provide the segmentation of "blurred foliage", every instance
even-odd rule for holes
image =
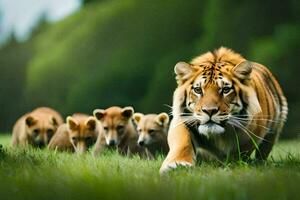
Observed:
[[[7,130],[13,119],[20,115],[20,111],[43,105],[55,107],[65,115],[75,112],[84,112],[91,113],[94,108],[103,108],[113,105],[133,105],[138,112],[151,112],[170,111],[168,105],[172,105],[172,94],[176,85],[174,78],[173,67],[180,60],[188,61],[195,56],[224,45],[242,54],[250,60],[254,60],[268,66],[279,80],[283,87],[289,101],[291,110],[285,137],[293,137],[300,133],[300,128],[297,122],[296,112],[300,105],[300,96],[295,89],[299,85],[296,59],[299,55],[300,40],[299,7],[299,1],[289,0],[284,3],[278,0],[252,1],[214,0],[171,0],[160,1],[116,0],[85,0],[82,9],[73,15],[53,25],[42,25],[27,43],[20,44],[10,43],[1,49],[0,58],[0,70],[8,69],[6,73],[0,74],[3,88],[13,90],[14,94],[7,96],[7,91],[1,90],[0,104],[6,108],[0,112],[0,126]],[[19,49],[20,54],[25,55],[22,59],[11,59],[5,54],[16,53],[14,49]],[[8,80],[8,73],[14,80]],[[17,72],[18,68],[24,71]],[[8,112],[11,118],[7,119]]]
[[[18,116],[26,110],[26,106],[24,100],[24,93],[26,77],[26,71],[29,60],[32,56],[32,45],[30,41],[20,44],[16,40],[14,34],[12,34],[8,40],[8,44],[0,49],[0,109],[0,125],[2,132],[3,130],[7,131],[8,127],[11,127]]]
[[[139,105],[141,100],[150,88],[148,87],[153,77],[155,69],[166,68],[158,64],[161,60],[177,48],[187,44],[191,46],[199,31],[197,30],[198,20],[202,15],[199,11],[200,3],[197,7],[197,1],[184,2],[180,1],[176,3],[171,1],[144,3],[131,0],[127,1],[115,1],[85,8],[79,13],[53,27],[36,38],[38,51],[28,67],[28,87],[27,93],[28,101],[40,104],[50,103],[53,107],[60,107],[64,113],[77,110],[90,112],[96,107],[106,107],[113,104],[122,105]],[[172,74],[174,64],[178,58],[178,53],[172,57],[172,64],[167,66],[166,74]],[[190,12],[198,13],[194,18],[190,18]],[[48,85],[46,91],[44,85]]]

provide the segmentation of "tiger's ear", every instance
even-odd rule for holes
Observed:
[[[69,129],[70,130],[74,131],[78,130],[78,126],[79,126],[77,122],[73,117],[69,116],[68,116],[66,120],[67,121],[67,125]]]
[[[243,61],[237,65],[232,69],[233,74],[238,78],[241,80],[248,80],[250,79],[250,75],[252,71],[252,62],[245,60],[247,61]]]
[[[156,118],[157,123],[162,126],[167,126],[169,122],[169,118],[168,114],[163,112],[164,113],[160,113]]]
[[[176,79],[178,84],[182,84],[183,83],[187,80],[192,77],[193,73],[195,73],[197,70],[194,66],[188,63],[184,62],[179,62],[175,65],[174,70],[174,71],[176,75]]]
[[[131,118],[134,112],[134,111],[133,107],[129,106],[125,107],[124,107],[121,112],[122,116],[129,119],[130,118]]]
[[[106,111],[102,109],[95,109],[93,112],[94,117],[98,120],[101,121],[104,117],[106,115]]]
[[[134,123],[137,125],[140,121],[141,119],[144,115],[141,113],[134,113],[133,118]]]

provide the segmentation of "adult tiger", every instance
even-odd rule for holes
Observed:
[[[255,149],[255,158],[264,160],[267,158],[274,144],[277,140],[281,132],[288,113],[287,102],[278,83],[269,70],[262,65],[257,63],[248,61],[238,54],[227,48],[222,47],[212,52],[208,52],[193,59],[191,63],[180,62],[176,64],[175,68],[176,78],[178,86],[174,93],[173,100],[173,119],[171,123],[168,135],[168,142],[170,150],[160,169],[161,173],[181,165],[186,166],[193,166],[195,162],[196,152],[200,152],[201,157],[222,159],[229,158],[248,158]]]

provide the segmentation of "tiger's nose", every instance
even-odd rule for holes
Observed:
[[[217,107],[202,107],[202,111],[210,116],[210,117],[217,113],[219,110],[219,108]]]

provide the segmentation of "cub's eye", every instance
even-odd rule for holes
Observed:
[[[54,134],[54,130],[50,129],[47,129],[46,133],[49,140]]]
[[[202,95],[202,91],[201,87],[193,87],[193,91],[197,94],[198,94]]]
[[[39,135],[40,131],[40,129],[34,129],[33,132],[33,136],[36,137]]]
[[[124,126],[123,125],[119,125],[118,127],[117,125],[117,130],[119,131],[123,131],[124,130]]]
[[[33,132],[38,134],[39,132],[40,134],[40,129],[34,129]]]
[[[52,135],[54,134],[54,130],[50,129],[47,129],[47,134]]]
[[[154,134],[155,130],[153,129],[149,129],[148,132],[150,135],[153,134]]]
[[[124,130],[124,126],[122,125],[118,125],[116,129],[117,129],[118,134],[123,134]]]
[[[225,87],[222,89],[222,93],[225,94],[229,93],[231,90],[231,88],[229,87]]]
[[[106,126],[102,128],[107,132],[108,131],[108,127]]]
[[[142,132],[142,129],[138,128],[137,130],[138,132]]]

